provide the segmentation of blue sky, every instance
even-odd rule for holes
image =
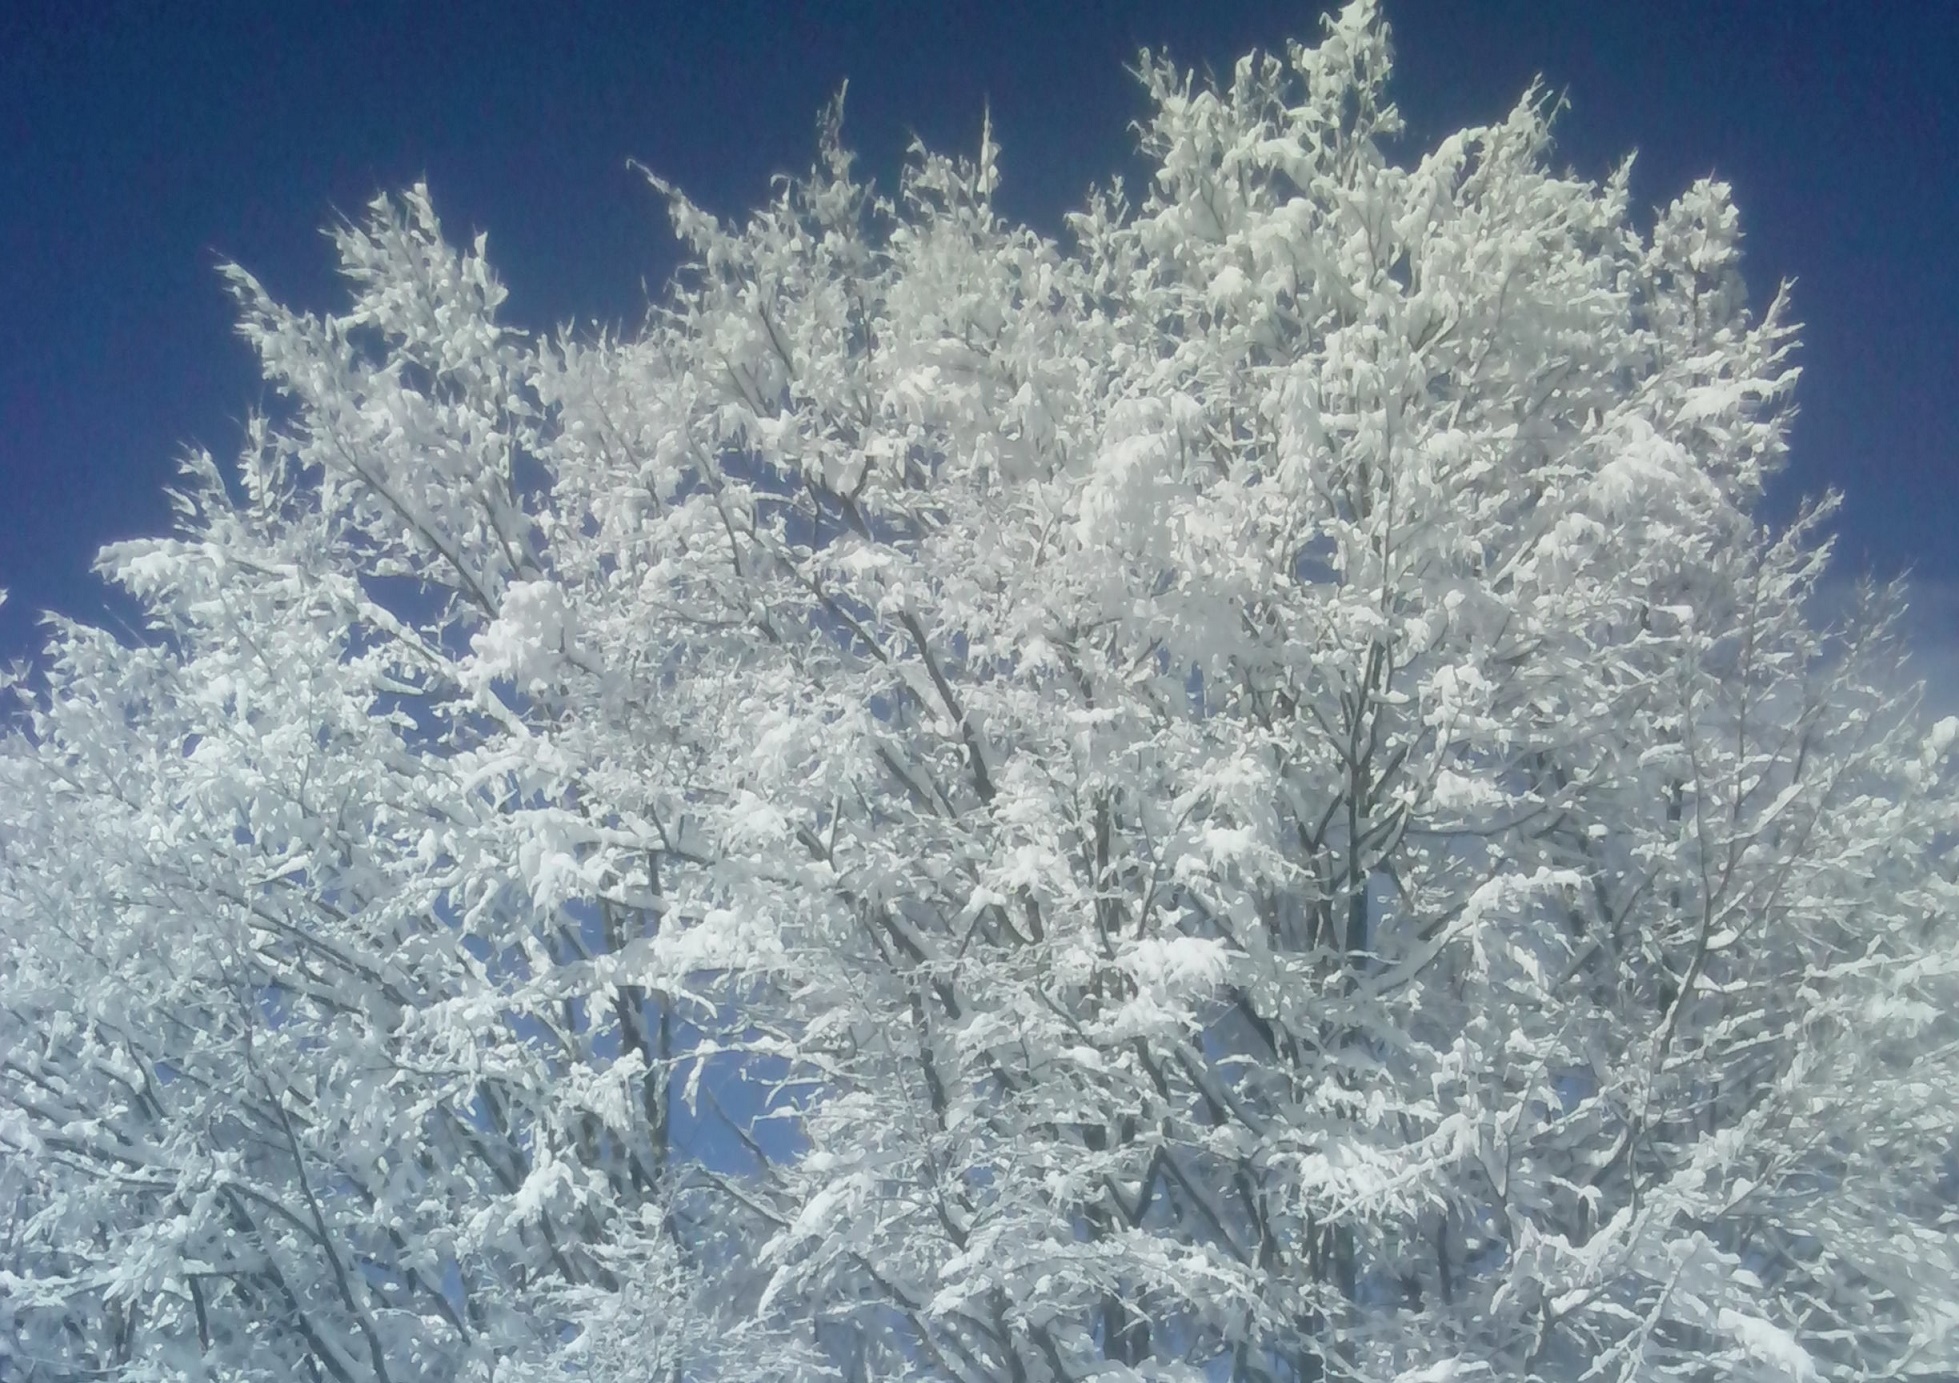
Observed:
[[[989,101],[1004,154],[1006,209],[1052,232],[1089,182],[1126,168],[1141,95],[1123,67],[1145,43],[1222,71],[1244,49],[1317,33],[1317,6],[1297,3],[775,3],[483,5],[7,2],[0,5],[0,587],[0,657],[30,650],[38,609],[103,618],[88,562],[100,543],[167,527],[163,490],[185,443],[233,453],[244,416],[264,397],[213,270],[220,257],[237,258],[286,300],[321,308],[337,301],[323,223],[424,175],[452,234],[486,230],[518,325],[638,321],[674,262],[662,210],[626,160],[638,158],[717,211],[737,212],[764,199],[770,174],[809,165],[817,108],[849,78],[848,134],[872,174],[887,182],[913,132],[941,147],[971,147]],[[1638,148],[1637,200],[1651,206],[1708,171],[1734,182],[1749,234],[1748,278],[1758,297],[1793,276],[1806,347],[1794,457],[1772,508],[1830,485],[1850,496],[1838,529],[1849,566],[1889,574],[1909,565],[1926,584],[1924,637],[1944,644],[1959,613],[1959,180],[1959,5],[1923,0],[1877,4],[1664,0],[1556,5],[1508,0],[1386,0],[1412,147],[1505,111],[1535,74],[1569,96],[1557,158],[1591,176]]]

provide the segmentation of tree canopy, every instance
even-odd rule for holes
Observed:
[[[1213,86],[1145,54],[1147,187],[1098,191],[1058,243],[1001,216],[991,134],[970,159],[916,149],[892,195],[855,179],[831,110],[814,170],[732,225],[662,183],[688,263],[636,335],[527,334],[502,324],[485,242],[450,243],[419,186],[333,232],[351,302],[335,316],[291,312],[233,268],[243,328],[279,396],[234,467],[187,460],[175,535],[105,549],[100,570],[142,605],[145,638],[55,623],[0,742],[0,1377],[31,1379],[1236,1381],[1869,1378],[1959,1371],[1952,722],[1921,717],[1885,590],[1824,616],[1827,499],[1782,528],[1756,517],[1790,425],[1795,336],[1783,295],[1751,312],[1728,188],[1702,181],[1649,219],[1629,205],[1627,166],[1598,183],[1555,170],[1544,93],[1403,163],[1382,21],[1356,2],[1312,45],[1246,58]]]

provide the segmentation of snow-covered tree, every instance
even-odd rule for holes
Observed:
[[[854,180],[832,112],[817,167],[740,226],[724,225],[663,184],[688,263],[641,334],[533,336],[502,325],[484,244],[450,245],[420,187],[335,235],[353,304],[337,317],[292,313],[233,270],[246,333],[282,399],[227,477],[205,456],[187,463],[176,537],[110,547],[100,565],[148,614],[145,641],[56,623],[0,747],[0,1377],[29,1379],[1294,1380],[1870,1378],[1959,1370],[1952,722],[1922,723],[1883,591],[1832,625],[1817,615],[1827,503],[1779,531],[1754,516],[1786,445],[1795,343],[1782,297],[1751,313],[1727,188],[1701,182],[1648,222],[1629,204],[1627,168],[1596,184],[1553,169],[1544,94],[1401,163],[1384,24],[1357,2],[1312,46],[1247,58],[1216,88],[1145,55],[1147,192],[1105,189],[1056,243],[1001,217],[991,134],[971,161],[916,150],[892,198]]]

